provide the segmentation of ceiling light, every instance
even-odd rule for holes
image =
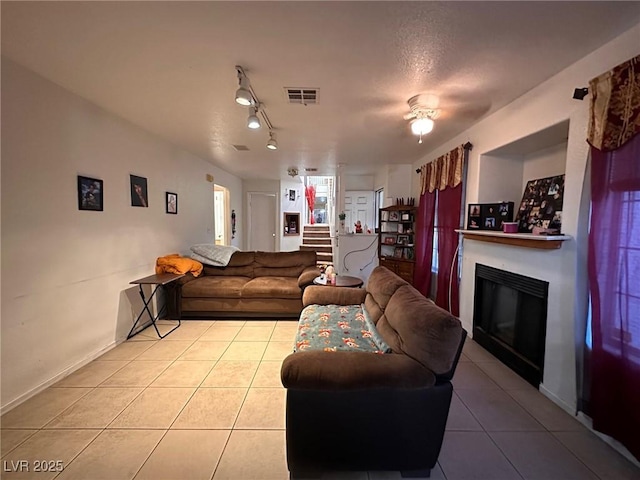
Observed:
[[[247,120],[247,124],[248,128],[253,129],[258,129],[262,126],[261,125],[260,121],[256,113],[256,108],[254,107],[250,107],[249,110],[249,116]]]
[[[434,125],[434,121],[432,119],[424,117],[425,118],[417,118],[411,122],[411,128],[414,135],[425,135],[429,133],[433,130]]]
[[[250,83],[242,68],[238,66],[236,66],[237,73],[240,87],[237,90],[235,96],[235,101],[239,104],[245,106],[254,105],[254,99],[252,94],[250,90]]]
[[[277,142],[275,138],[275,134],[274,133],[270,131],[270,138],[266,145],[266,148],[272,150],[277,150],[278,146]]]

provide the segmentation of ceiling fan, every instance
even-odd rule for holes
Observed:
[[[421,94],[411,97],[408,101],[410,111],[402,117],[406,120],[411,120],[411,127],[413,134],[419,136],[418,143],[422,144],[422,136],[432,132],[434,125],[434,120],[439,117],[440,110],[438,109],[439,99],[436,95],[430,94]]]

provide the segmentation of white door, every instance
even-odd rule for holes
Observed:
[[[252,192],[248,192],[248,199],[249,221],[248,228],[249,232],[248,239],[248,251],[276,251],[277,212],[276,207],[276,193]]]
[[[373,231],[375,226],[374,205],[374,191],[345,191],[345,216],[346,214],[345,224],[350,232],[355,232],[355,223],[359,220],[365,233],[366,233],[365,226]]]
[[[215,245],[230,245],[230,230],[229,225],[230,221],[229,198],[229,189],[219,185],[214,185],[214,215],[215,237]]]

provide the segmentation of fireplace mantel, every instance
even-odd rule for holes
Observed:
[[[521,247],[540,249],[557,249],[561,248],[563,242],[571,239],[573,237],[566,235],[557,235],[553,236],[526,234],[528,233],[505,233],[496,231],[478,230],[457,230],[455,231],[463,235],[465,239],[495,243],[504,244]]]

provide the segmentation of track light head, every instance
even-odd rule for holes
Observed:
[[[247,120],[247,124],[248,128],[253,129],[259,129],[261,126],[260,120],[257,115],[257,109],[254,107],[250,107],[249,110],[249,116]]]
[[[270,138],[266,145],[266,148],[272,150],[277,150],[278,146],[277,142],[275,138],[275,134],[274,133],[270,131]]]
[[[254,104],[254,98],[250,90],[250,83],[242,68],[238,66],[236,66],[237,73],[239,82],[239,87],[236,92],[235,97],[235,101],[239,104],[243,106],[249,106]]]

